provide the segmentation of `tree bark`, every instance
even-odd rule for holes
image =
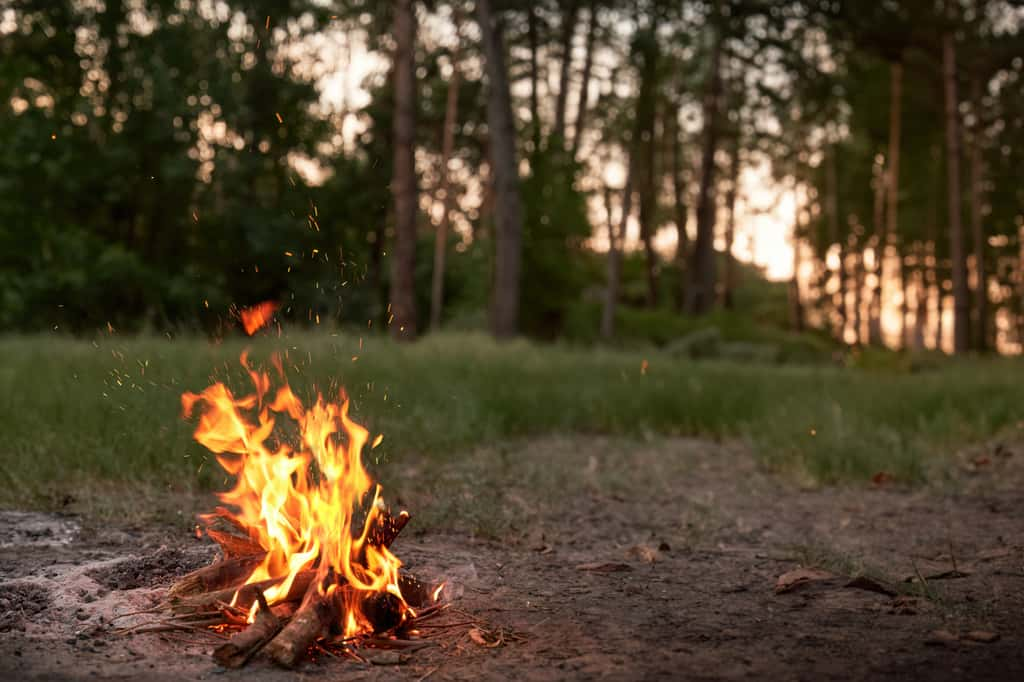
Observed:
[[[829,235],[829,241],[839,247],[837,275],[838,283],[838,300],[835,305],[839,318],[839,322],[837,338],[840,342],[844,342],[848,316],[846,301],[846,287],[845,264],[846,250],[840,224],[838,205],[838,183],[835,145],[827,149],[826,168],[826,210]]]
[[[655,132],[657,112],[658,68],[659,54],[656,34],[651,30],[645,32],[643,41],[637,39],[643,61],[637,104],[631,163],[635,163],[634,169],[635,177],[634,185],[638,193],[640,236],[645,256],[645,274],[647,286],[647,305],[653,309],[658,304],[657,255],[653,246],[653,237],[656,230],[658,195],[655,167]]]
[[[977,284],[975,291],[974,348],[984,353],[988,346],[988,294],[987,290],[986,245],[982,208],[984,199],[983,195],[984,167],[982,153],[980,112],[981,104],[981,80],[973,77],[971,84],[971,99],[975,116],[974,128],[970,143],[970,190],[971,206],[970,215],[974,249],[975,269]]]
[[[868,308],[868,345],[881,346],[883,342],[881,325],[882,295],[881,279],[884,273],[883,261],[885,242],[885,220],[884,215],[886,199],[886,188],[885,169],[880,169],[875,177],[874,192],[873,226],[874,234],[874,268],[875,282],[872,290]]]
[[[703,100],[703,135],[701,161],[701,173],[697,209],[697,231],[690,272],[686,311],[692,315],[703,315],[711,310],[715,301],[716,269],[714,239],[716,212],[714,188],[715,182],[715,160],[719,131],[717,123],[722,92],[721,61],[723,46],[722,26],[714,25],[708,77]],[[714,11],[714,24],[719,24],[720,6],[716,3]]]
[[[970,305],[963,237],[961,210],[960,139],[955,45],[952,30],[948,28],[942,36],[943,72],[945,103],[945,120],[948,215],[954,306],[954,334],[953,353],[958,354],[966,352],[969,346],[969,325]]]
[[[890,105],[889,148],[887,161],[886,216],[886,225],[881,245],[881,257],[878,282],[878,296],[881,307],[880,314],[884,312],[884,264],[890,242],[898,240],[899,232],[898,218],[899,198],[902,125],[903,67],[902,61],[894,61],[890,65],[891,83]],[[904,345],[904,326],[901,322],[900,346]],[[902,257],[899,263],[899,274],[902,282],[903,268]]]
[[[576,161],[582,136],[585,130],[586,116],[589,104],[589,96],[592,74],[594,46],[598,25],[596,0],[591,0],[589,7],[589,18],[586,41],[584,63],[581,76],[582,80],[574,128],[574,132],[571,147],[571,158]]]
[[[565,144],[565,132],[567,101],[572,60],[572,43],[575,32],[578,14],[579,4],[578,0],[568,0],[566,8],[562,18],[561,57],[559,84],[559,88],[556,99],[555,118],[553,137],[563,149]]]
[[[730,162],[730,183],[727,191],[726,202],[728,209],[728,217],[725,238],[725,273],[723,285],[722,299],[723,307],[727,309],[734,309],[734,294],[737,283],[736,278],[736,263],[732,251],[735,239],[736,207],[738,196],[738,188],[740,169],[738,136],[734,141]]]
[[[861,345],[863,338],[862,330],[863,324],[863,291],[865,274],[864,267],[864,253],[862,245],[858,239],[854,253],[854,286],[853,309],[853,317],[854,345]]]
[[[677,236],[677,246],[675,258],[679,275],[678,288],[678,306],[681,311],[685,305],[686,279],[687,265],[689,253],[689,241],[686,229],[688,214],[688,209],[686,205],[685,186],[682,174],[683,156],[681,136],[681,129],[678,123],[678,110],[673,106],[668,119],[671,141],[671,166],[674,200],[674,213]]]
[[[394,115],[394,161],[392,187],[395,216],[395,234],[391,257],[391,312],[394,317],[390,326],[391,337],[397,340],[413,340],[416,335],[416,318],[414,284],[414,273],[416,238],[417,195],[415,167],[416,88],[414,55],[415,45],[415,18],[412,0],[395,0],[393,26],[395,44],[394,67],[395,106]]]
[[[489,80],[488,121],[491,138],[491,151],[496,193],[495,230],[495,267],[492,312],[492,332],[496,338],[505,339],[515,336],[518,330],[522,229],[523,222],[515,144],[516,135],[512,111],[502,28],[495,23],[491,8],[491,0],[476,0],[476,12],[483,39],[487,75]]]
[[[448,86],[442,143],[442,152],[440,172],[440,184],[443,195],[443,213],[436,232],[432,278],[430,325],[432,331],[440,330],[443,305],[444,289],[444,276],[446,267],[447,241],[454,198],[450,176],[449,164],[453,155],[459,91],[461,78],[458,66],[459,50],[457,45],[451,56],[453,70]]]
[[[794,221],[791,240],[793,251],[793,272],[789,285],[790,323],[794,331],[801,332],[805,330],[805,321],[799,279],[799,274],[801,267],[800,241],[802,237],[802,222],[803,210],[798,206]]]
[[[530,56],[530,68],[529,72],[530,84],[530,103],[532,151],[536,152],[540,149],[542,133],[539,104],[539,66],[538,59],[539,45],[537,8],[539,3],[530,3],[527,18],[528,22],[527,34]]]
[[[628,224],[628,219],[632,210],[633,178],[633,163],[630,161],[623,192],[620,221],[621,226],[617,234],[611,210],[611,188],[605,188],[605,198],[608,221],[609,247],[607,266],[605,297],[601,322],[601,336],[606,340],[611,340],[615,333],[615,317],[617,308],[621,274],[622,245]]]

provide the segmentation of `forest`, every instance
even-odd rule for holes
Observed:
[[[0,0],[0,680],[214,679],[563,680],[1024,680],[1024,0]]]
[[[873,3],[809,0],[447,2],[138,0],[15,1],[0,13],[0,117],[0,324],[10,330],[86,333],[101,329],[222,332],[236,307],[275,300],[283,318],[300,324],[378,328],[407,340],[440,328],[488,330],[493,336],[664,345],[712,328],[737,343],[784,337],[797,345],[1018,353],[1024,337],[1024,163],[1023,4],[1012,0],[910,0]]]

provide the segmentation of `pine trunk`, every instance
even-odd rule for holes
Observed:
[[[559,88],[556,99],[555,112],[555,122],[553,132],[553,136],[560,148],[564,148],[565,140],[566,114],[572,59],[572,43],[576,27],[579,5],[578,0],[568,0],[568,4],[563,15],[561,46],[561,59],[559,81]]]
[[[570,155],[574,161],[577,157],[580,144],[585,128],[592,74],[595,38],[598,29],[597,10],[596,0],[591,0],[589,8],[589,20],[586,41],[584,63],[581,76],[581,85]]]
[[[881,284],[884,268],[883,260],[885,240],[885,222],[884,213],[885,209],[886,181],[884,176],[885,170],[879,170],[874,182],[874,203],[873,220],[874,238],[873,242],[875,282],[869,299],[868,318],[868,344],[880,347],[883,343],[881,324],[882,298],[883,291]]]
[[[954,318],[953,353],[960,354],[967,352],[969,345],[969,324],[970,306],[961,212],[960,139],[955,45],[953,33],[947,29],[942,39],[944,92],[945,100],[945,121],[948,213],[954,308]]]
[[[459,91],[461,78],[458,66],[458,47],[452,53],[452,75],[449,79],[442,139],[442,151],[440,169],[440,185],[443,195],[443,213],[436,232],[432,278],[430,328],[435,331],[440,330],[442,314],[444,293],[444,278],[446,267],[447,242],[454,199],[449,168],[450,161],[453,155]]]
[[[891,76],[889,144],[887,163],[886,214],[885,228],[881,242],[881,257],[878,282],[879,314],[884,315],[884,264],[888,249],[889,243],[899,238],[898,218],[901,150],[902,124],[903,62],[896,61],[891,63],[890,70]],[[905,345],[904,322],[900,324],[900,346]],[[899,261],[899,275],[902,281],[903,272],[902,259]]]
[[[519,301],[522,237],[522,212],[515,144],[515,132],[502,31],[495,23],[491,8],[491,0],[476,0],[476,10],[483,41],[487,75],[489,80],[488,121],[491,139],[491,154],[495,186],[495,262],[492,319],[492,332],[496,338],[505,339],[515,336],[518,330]]]
[[[678,297],[678,307],[681,311],[685,304],[686,280],[687,266],[689,251],[689,242],[686,228],[688,216],[688,209],[686,205],[685,186],[682,174],[683,154],[682,148],[681,131],[678,121],[678,111],[673,108],[668,119],[671,141],[671,167],[674,203],[674,218],[676,226],[677,240],[677,246],[675,258],[679,277],[677,293]]]
[[[844,341],[848,317],[846,302],[846,291],[847,285],[845,273],[846,250],[840,227],[840,222],[838,206],[838,188],[836,150],[833,145],[827,152],[826,167],[826,209],[830,243],[838,246],[839,250],[837,274],[838,288],[836,305],[839,321],[837,338],[840,342]]]
[[[717,124],[722,93],[721,62],[723,43],[721,26],[713,26],[714,33],[709,66],[710,70],[703,98],[703,135],[701,161],[701,173],[697,209],[697,234],[691,262],[686,311],[692,315],[702,315],[710,312],[715,302],[716,274],[716,264],[714,242],[715,235],[716,211],[714,187],[715,183],[715,154],[717,149],[719,130]],[[716,3],[716,16],[719,10]]]
[[[539,46],[537,4],[530,4],[527,19],[528,20],[527,33],[530,57],[529,65],[530,93],[531,138],[533,143],[532,151],[538,151],[541,145],[542,129],[540,117],[539,96]]]
[[[983,198],[984,166],[982,152],[980,115],[981,99],[981,84],[979,79],[974,78],[971,83],[971,96],[975,119],[974,129],[970,145],[970,192],[971,206],[970,215],[974,249],[975,274],[977,283],[975,288],[974,349],[983,352],[988,348],[988,298],[987,293],[986,242],[983,218]]]
[[[413,340],[416,335],[416,317],[414,287],[414,274],[416,239],[417,194],[415,167],[416,88],[414,55],[415,45],[415,20],[412,0],[395,0],[393,29],[395,44],[394,67],[394,166],[392,183],[395,217],[395,234],[391,257],[391,286],[390,297],[392,318],[390,328],[391,336],[397,340]]]
[[[632,209],[633,179],[633,164],[631,159],[623,191],[620,222],[621,226],[617,233],[612,215],[611,204],[611,190],[606,187],[605,198],[608,221],[609,248],[607,264],[607,278],[604,304],[601,322],[601,336],[606,340],[611,340],[615,333],[615,319],[618,301],[621,273],[622,245],[628,224],[628,219]]]
[[[725,238],[725,270],[722,300],[723,307],[727,309],[734,309],[734,295],[737,284],[736,262],[732,252],[735,239],[736,211],[736,205],[738,198],[738,187],[740,172],[738,137],[732,149],[730,172],[730,182],[726,198],[726,204],[728,208],[728,215]]]

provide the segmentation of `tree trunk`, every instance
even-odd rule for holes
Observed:
[[[689,244],[686,228],[688,215],[688,210],[686,205],[685,186],[682,174],[683,156],[681,136],[681,129],[678,123],[678,110],[673,107],[668,120],[671,139],[671,169],[674,199],[674,213],[677,236],[677,246],[675,258],[678,272],[678,307],[681,311],[685,305],[686,279]]]
[[[968,351],[970,305],[963,237],[961,210],[960,141],[955,44],[952,31],[947,29],[942,38],[944,93],[945,97],[945,121],[948,213],[954,306],[954,355]]]
[[[395,0],[393,31],[395,43],[394,68],[394,165],[392,187],[395,215],[395,236],[391,256],[391,288],[390,295],[392,319],[390,328],[392,337],[398,340],[410,340],[416,337],[416,317],[414,287],[414,270],[416,239],[417,194],[415,167],[416,86],[414,57],[416,25],[412,0]]]
[[[476,0],[476,10],[483,41],[487,75],[489,80],[488,113],[488,125],[491,137],[491,151],[496,193],[495,220],[495,266],[492,317],[492,333],[499,339],[513,338],[518,329],[522,226],[523,222],[515,144],[516,137],[505,58],[505,50],[501,27],[495,24],[491,9],[491,0]]]
[[[794,221],[791,240],[793,251],[793,273],[789,284],[788,295],[790,307],[790,321],[793,331],[802,332],[805,328],[804,312],[800,289],[799,276],[801,265],[800,241],[802,237],[802,209],[798,207]]]
[[[975,123],[970,145],[970,191],[971,205],[970,216],[974,248],[975,270],[977,282],[975,293],[974,348],[984,353],[988,345],[988,301],[987,290],[986,245],[982,209],[984,200],[983,195],[984,169],[982,153],[980,112],[981,104],[981,81],[977,78],[973,78],[971,84],[971,97],[975,118]]]
[[[873,221],[874,237],[874,268],[875,281],[869,302],[868,317],[868,344],[876,346],[883,346],[883,340],[881,324],[882,300],[883,291],[881,283],[884,272],[883,262],[885,243],[885,222],[884,215],[886,199],[886,188],[885,169],[880,169],[875,177]]]
[[[579,6],[578,0],[569,0],[563,16],[561,43],[561,58],[559,82],[559,90],[556,98],[555,117],[553,136],[560,148],[564,148],[567,101],[572,60],[572,42],[575,32]]]
[[[916,243],[915,248],[918,262],[915,272],[915,318],[913,348],[917,350],[925,349],[925,334],[927,322],[928,298],[928,280],[926,258],[926,247],[924,243]]]
[[[889,144],[887,163],[888,167],[886,197],[887,201],[886,214],[886,225],[881,246],[881,259],[878,284],[878,293],[880,304],[884,309],[884,263],[888,250],[889,243],[899,238],[898,214],[899,200],[902,123],[903,66],[901,61],[891,62],[890,70],[891,78]],[[900,347],[904,345],[904,326],[901,322]],[[899,274],[902,282],[903,266],[901,257],[899,264]],[[880,314],[884,312],[881,308]]]
[[[452,54],[452,75],[449,79],[442,142],[442,154],[440,168],[440,184],[443,195],[443,213],[435,236],[434,265],[432,275],[430,327],[434,331],[440,330],[444,292],[444,277],[446,266],[447,242],[454,197],[450,177],[449,164],[453,155],[459,90],[460,86],[460,74],[458,66],[459,50],[457,45]],[[458,25],[455,31],[458,37]]]
[[[540,149],[542,133],[539,105],[539,65],[538,61],[539,39],[537,25],[538,21],[537,14],[537,3],[530,3],[528,11],[528,38],[530,57],[530,69],[529,73],[530,83],[530,102],[532,151],[536,152]]]
[[[590,89],[592,73],[595,38],[598,30],[597,6],[596,0],[591,0],[589,7],[589,20],[586,40],[584,64],[581,76],[582,80],[571,148],[571,156],[574,161],[577,157],[580,144],[585,129],[586,115],[588,110]]]
[[[839,264],[837,270],[838,288],[836,308],[839,316],[839,322],[837,338],[840,342],[844,342],[848,316],[846,301],[845,257],[846,253],[843,237],[841,233],[838,206],[838,185],[836,161],[836,150],[834,145],[827,150],[826,167],[826,209],[829,237],[829,241],[839,247]]]
[[[605,187],[605,198],[608,221],[609,247],[607,266],[607,278],[604,303],[601,322],[601,336],[606,340],[611,340],[615,333],[615,318],[617,307],[621,273],[622,245],[628,224],[628,219],[632,209],[633,179],[633,163],[630,161],[623,193],[620,222],[621,226],[617,235],[611,209],[611,190]]]
[[[715,153],[717,148],[719,131],[717,123],[722,92],[721,63],[723,40],[721,26],[712,25],[714,32],[710,58],[709,73],[703,100],[703,135],[701,161],[701,175],[698,195],[697,214],[697,231],[690,272],[686,311],[693,315],[703,315],[711,310],[715,301],[716,269],[714,241],[715,236],[716,210],[714,190],[715,180]],[[716,20],[721,10],[716,3],[714,13]]]
[[[854,344],[859,346],[862,342],[863,338],[862,330],[863,322],[863,315],[862,311],[863,301],[863,291],[865,275],[864,266],[864,252],[859,240],[859,238],[854,254],[854,286],[853,309],[853,318]]]
[[[898,271],[901,301],[900,304],[900,348],[907,348],[909,345],[909,329],[908,325],[909,307],[909,281],[906,262],[907,260],[907,255],[904,251],[905,247],[901,239],[896,245],[896,249],[898,257]]]
[[[734,141],[731,158],[729,187],[727,191],[726,202],[728,209],[728,217],[725,238],[725,273],[723,285],[722,300],[723,307],[727,309],[734,309],[734,294],[737,283],[736,278],[736,263],[732,252],[735,238],[735,231],[736,205],[738,197],[738,187],[740,171],[738,134]]]

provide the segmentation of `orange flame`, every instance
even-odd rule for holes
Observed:
[[[391,552],[368,541],[370,530],[382,521],[383,502],[380,485],[375,485],[362,465],[361,452],[368,439],[368,431],[348,418],[349,402],[343,391],[336,402],[326,401],[320,393],[313,404],[307,408],[289,387],[278,355],[272,358],[282,384],[271,397],[271,376],[250,367],[246,352],[240,358],[255,388],[253,393],[238,398],[222,383],[215,383],[199,394],[182,394],[183,413],[187,418],[199,402],[203,407],[195,433],[196,440],[214,453],[220,465],[237,479],[234,488],[217,496],[235,509],[234,518],[266,551],[265,559],[246,580],[246,584],[275,578],[282,581],[264,591],[269,604],[282,601],[300,571],[316,568],[320,577],[331,571],[348,585],[353,598],[346,598],[341,622],[346,637],[366,632],[373,627],[360,609],[362,599],[376,593],[390,593],[400,599],[403,614],[412,615],[398,588],[400,561]],[[287,443],[282,431],[296,427],[298,435]]]
[[[274,314],[279,308],[279,304],[272,301],[265,301],[250,307],[244,308],[239,311],[239,316],[246,332],[250,336],[268,323]]]

